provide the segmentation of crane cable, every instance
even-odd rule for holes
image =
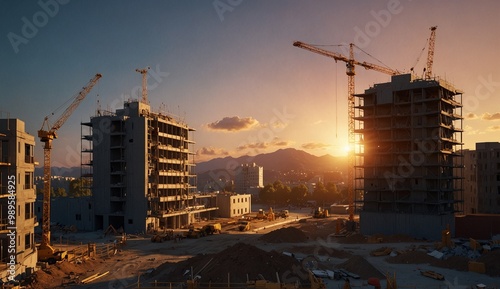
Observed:
[[[424,46],[420,52],[420,53],[416,60],[414,64],[410,69],[410,71],[413,71],[415,66],[417,65],[423,53],[429,42],[430,38],[428,38],[427,37],[426,42]]]

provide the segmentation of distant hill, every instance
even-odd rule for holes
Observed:
[[[334,157],[330,155],[315,156],[304,151],[291,148],[281,149],[271,153],[261,154],[254,156],[244,156],[236,158],[230,157],[218,158],[196,164],[196,169],[197,175],[208,171],[212,171],[233,169],[242,164],[255,163],[259,166],[264,167],[264,170],[285,171],[313,171],[317,172],[334,171],[344,171],[347,164],[347,157]]]
[[[64,167],[52,167],[51,170],[51,174],[52,176],[73,177],[78,178],[80,177],[81,169],[80,167],[72,167],[68,168]],[[35,174],[34,172],[35,177],[42,177],[43,175],[43,167],[36,167],[35,170]]]

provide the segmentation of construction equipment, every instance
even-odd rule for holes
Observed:
[[[240,221],[238,227],[239,231],[249,231],[251,229],[250,222],[248,221]]]
[[[279,217],[284,218],[285,218],[285,219],[289,217],[289,211],[287,210],[281,210],[279,214],[278,215]]]
[[[162,233],[158,233],[154,235],[151,239],[152,242],[157,242],[161,243],[161,242],[170,240],[174,239],[174,234],[173,230],[167,230]]]
[[[136,69],[136,72],[140,73],[142,76],[142,98],[141,102],[145,104],[148,104],[148,100],[147,83],[147,73],[150,68],[149,66],[143,69]]]
[[[222,227],[220,223],[216,223],[212,224],[208,224],[202,227],[202,229],[205,233],[207,235],[212,235],[215,233],[220,234],[221,232]]]
[[[420,271],[421,275],[434,279],[439,280],[444,280],[444,276],[441,274],[434,271],[428,270],[424,270],[426,271]]]
[[[49,124],[49,116],[45,117],[41,128],[38,132],[38,136],[44,144],[43,195],[42,237],[41,246],[38,249],[38,260],[53,263],[64,258],[67,252],[58,251],[50,245],[50,208],[51,186],[51,158],[52,140],[57,138],[57,131],[66,121],[102,76],[101,74],[96,74],[87,84],[75,97],[73,101],[51,127]]]
[[[431,32],[431,35],[429,39],[429,44],[427,61],[427,65],[425,71],[425,78],[429,80],[432,76],[432,70],[434,54],[434,50],[436,33],[437,26],[434,26],[430,28]]]
[[[329,217],[329,213],[328,210],[323,209],[322,207],[318,207],[314,212],[313,217],[316,218],[325,218]]]
[[[297,41],[292,44],[296,47],[302,48],[321,55],[333,58],[336,61],[342,61],[346,63],[346,73],[348,77],[348,142],[349,146],[348,157],[348,166],[347,187],[349,211],[349,220],[352,224],[354,221],[354,173],[355,163],[354,154],[355,136],[354,132],[355,128],[354,124],[355,110],[354,111],[355,101],[354,97],[355,89],[355,65],[361,66],[368,70],[369,69],[391,75],[395,75],[400,74],[400,72],[389,68],[365,62],[359,62],[354,59],[354,44],[350,43],[349,57],[333,52],[322,49],[310,44],[308,44],[298,41]]]

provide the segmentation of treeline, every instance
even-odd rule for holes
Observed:
[[[70,183],[66,185],[62,184],[58,185],[57,184],[51,185],[51,198],[60,197],[74,197],[91,196],[91,192],[90,185],[91,183],[89,179],[85,178],[77,178],[79,179],[74,179],[70,181],[59,181],[59,183],[66,182]],[[43,194],[43,182],[39,183],[41,184],[37,184],[37,194]]]
[[[260,190],[259,195],[260,201],[267,203],[299,205],[309,201],[315,201],[319,204],[322,203],[326,204],[341,203],[346,199],[346,191],[339,191],[336,185],[330,182],[325,185],[321,182],[317,183],[314,190],[311,195],[306,185],[301,184],[292,188],[284,184],[278,180],[271,184],[269,184]]]

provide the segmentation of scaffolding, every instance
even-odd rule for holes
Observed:
[[[355,191],[357,209],[362,212],[381,214],[452,215],[463,211],[463,185],[462,130],[463,121],[462,112],[462,92],[438,79],[425,80],[415,79],[410,74],[394,76],[391,83],[377,84],[356,97],[355,131],[357,136]]]

